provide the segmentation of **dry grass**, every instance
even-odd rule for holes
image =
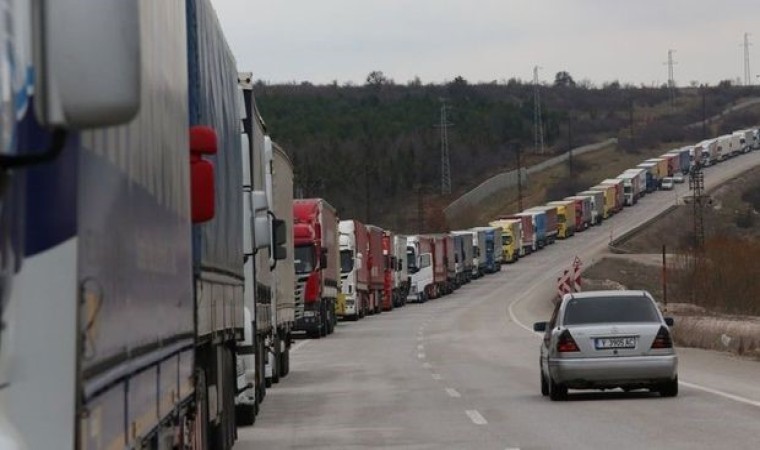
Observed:
[[[575,172],[572,178],[576,180],[580,190],[593,186],[605,179],[615,177],[627,169],[634,167],[646,159],[660,155],[666,151],[680,146],[680,144],[668,144],[656,148],[638,152],[625,152],[614,146],[608,147],[576,157]],[[515,187],[507,189],[488,198],[480,205],[468,209],[458,216],[449,218],[449,225],[455,229],[481,225],[490,221],[500,215],[518,212],[518,191]],[[541,172],[530,175],[526,186],[523,186],[523,208],[542,204],[556,199],[547,197],[547,193],[557,184],[566,182],[570,177],[568,164],[561,164]]]

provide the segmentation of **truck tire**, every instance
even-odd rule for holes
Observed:
[[[289,372],[290,347],[287,344],[282,354],[280,360],[280,376],[283,377],[287,376]]]
[[[193,440],[197,447],[204,445],[208,445],[209,433],[208,427],[209,421],[206,375],[202,369],[197,369],[195,375],[196,390],[195,393],[195,419],[193,423]]]
[[[281,365],[280,361],[282,357],[281,345],[282,345],[279,335],[276,331],[274,334],[274,341],[273,345],[274,351],[271,382],[277,384],[280,380],[280,369]]]
[[[327,336],[327,325],[328,321],[327,316],[327,308],[323,299],[320,303],[320,315],[319,332],[319,336],[322,337]]]

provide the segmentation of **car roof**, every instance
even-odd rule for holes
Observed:
[[[579,299],[608,298],[613,297],[624,297],[641,296],[649,298],[652,296],[647,291],[641,290],[600,290],[596,291],[589,291],[576,293],[566,294],[563,300],[567,301],[574,298]]]

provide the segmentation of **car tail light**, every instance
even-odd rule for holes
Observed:
[[[319,272],[314,271],[310,273],[307,280],[305,288],[305,302],[316,302],[319,298],[319,286],[320,288]]]
[[[566,329],[561,333],[557,342],[556,348],[558,353],[572,352],[576,352],[580,351],[576,343],[568,330]]]
[[[651,347],[653,349],[664,349],[673,347],[672,340],[669,331],[663,326],[661,326],[655,338]]]

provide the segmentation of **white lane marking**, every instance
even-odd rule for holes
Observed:
[[[439,381],[443,379],[442,375],[434,373],[431,375],[434,380],[438,380]]]
[[[508,447],[504,450],[520,450],[520,448],[518,447]]]
[[[752,406],[760,408],[760,401],[757,401],[722,391],[691,383],[683,381],[679,381],[679,384],[686,387],[698,390],[709,393]]]
[[[450,397],[455,398],[461,398],[461,394],[453,388],[445,388],[445,390]]]
[[[426,362],[422,364],[423,368],[430,369],[432,368],[432,365],[428,362]]]
[[[530,293],[541,285],[541,283],[535,283],[532,287],[525,291],[521,297],[519,297],[510,303],[508,307],[508,312],[511,320],[519,326],[529,332],[537,336],[540,334],[533,331],[532,327],[530,327],[524,324],[519,320],[514,312],[514,306],[524,299],[528,297]]]
[[[417,340],[420,341],[424,340],[423,339],[423,337],[421,334],[417,336]]]
[[[418,353],[417,355],[418,359],[425,359],[426,357],[425,353]]]
[[[417,346],[417,349],[421,351],[424,350],[424,345],[421,344]]]
[[[311,340],[302,340],[299,342],[291,347],[291,352],[295,352],[300,349],[312,342]]]
[[[466,414],[474,424],[479,425],[485,425],[488,423],[484,417],[476,410],[466,410],[465,412]]]

